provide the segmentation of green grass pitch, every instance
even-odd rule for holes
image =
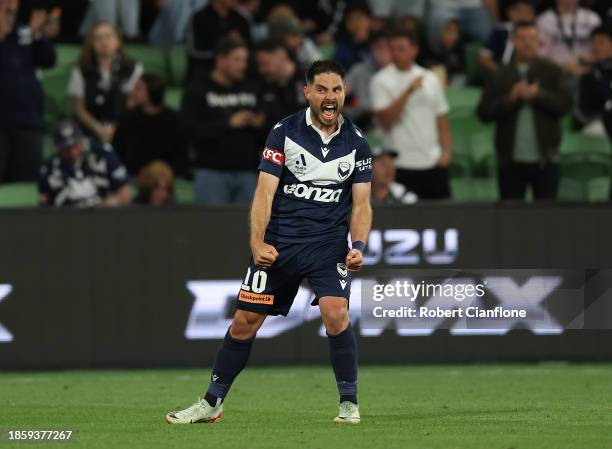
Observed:
[[[146,370],[35,372],[0,372],[0,429],[69,428],[75,430],[75,441],[68,443],[11,443],[0,440],[0,448],[42,448],[79,447],[113,449],[133,448],[342,449],[442,448],[531,449],[543,448],[612,449],[612,365],[582,365],[544,364],[533,365],[363,366],[360,371],[360,395],[362,423],[356,426],[335,426],[331,420],[337,411],[337,396],[331,370],[327,367],[247,368],[237,380],[225,404],[224,418],[217,424],[170,426],[162,420],[166,411],[190,405],[207,384],[208,370]]]

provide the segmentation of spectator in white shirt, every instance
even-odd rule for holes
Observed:
[[[419,50],[417,36],[409,32],[397,31],[389,35],[389,44],[393,63],[377,73],[371,82],[371,95],[372,107],[379,123],[383,129],[384,146],[398,150],[397,167],[397,181],[423,199],[444,199],[450,197],[448,174],[448,166],[451,160],[451,135],[446,115],[449,109],[442,87],[434,73],[414,63]]]

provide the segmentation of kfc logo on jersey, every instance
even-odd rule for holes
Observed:
[[[285,157],[284,153],[278,150],[272,148],[266,147],[263,152],[263,158],[275,164],[280,166],[284,166],[285,161]]]

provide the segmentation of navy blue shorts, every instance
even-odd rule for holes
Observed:
[[[287,315],[303,279],[307,280],[315,295],[311,305],[317,305],[320,298],[326,296],[346,297],[348,302],[350,296],[351,274],[344,263],[349,250],[346,240],[309,243],[279,243],[273,245],[279,253],[277,260],[268,269],[255,266],[251,257],[248,270],[240,290],[236,308],[269,315]]]

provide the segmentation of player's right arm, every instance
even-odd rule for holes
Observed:
[[[285,128],[279,123],[273,127],[268,136],[259,167],[260,172],[251,210],[250,217],[251,230],[250,243],[253,258],[255,265],[267,268],[272,265],[278,256],[276,249],[264,241],[265,233],[271,215],[271,211],[274,198],[284,166],[284,150]]]
[[[267,268],[271,266],[279,255],[274,247],[264,242],[265,231],[270,218],[273,199],[279,183],[279,177],[266,172],[261,171],[259,177],[250,214],[251,233],[250,240],[250,245],[255,265]]]

